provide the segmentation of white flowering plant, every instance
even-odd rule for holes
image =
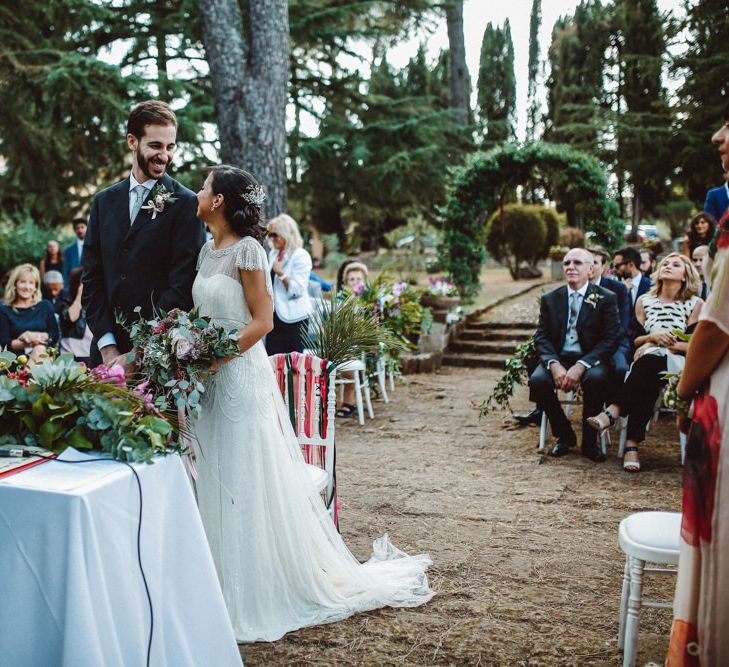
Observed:
[[[154,404],[161,411],[176,410],[184,422],[185,417],[197,417],[200,412],[200,401],[205,390],[204,381],[212,374],[215,364],[224,358],[239,355],[237,330],[224,328],[213,323],[210,318],[200,316],[196,308],[189,312],[177,309],[167,312],[161,311],[153,320],[138,319],[129,327],[131,340],[138,351],[138,364],[140,373],[148,389],[154,396]]]
[[[458,296],[458,290],[455,284],[443,276],[429,276],[428,278],[427,293],[433,296],[440,297],[449,297]]]

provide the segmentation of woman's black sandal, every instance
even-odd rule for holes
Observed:
[[[587,418],[587,423],[601,434],[613,427],[616,423],[616,419],[608,410],[604,410],[599,414],[604,414],[608,417],[609,421],[608,426],[603,426],[596,416],[590,417]]]
[[[340,408],[336,410],[335,415],[337,417],[343,418],[352,417],[354,414],[356,409],[355,405],[347,403],[343,403]]]

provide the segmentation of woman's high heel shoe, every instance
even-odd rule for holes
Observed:
[[[617,420],[608,410],[604,410],[596,416],[588,417],[586,421],[590,426],[596,430],[601,434],[608,430],[614,426]],[[608,417],[608,424],[604,425],[598,417],[603,414]]]
[[[639,461],[626,461],[624,457],[623,466],[624,470],[631,473],[636,473],[640,471],[641,465]],[[631,447],[626,447],[624,451],[624,455],[630,452],[635,452],[637,455],[638,448],[633,446]]]

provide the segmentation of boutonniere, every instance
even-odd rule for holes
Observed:
[[[173,193],[169,192],[162,183],[157,183],[151,191],[151,197],[148,201],[147,204],[141,207],[142,210],[148,210],[152,213],[151,217],[153,221],[157,214],[164,212],[167,204],[171,204],[178,200],[173,195]]]
[[[594,291],[587,295],[584,302],[594,308],[596,307],[598,303],[603,297],[602,295],[595,291]]]

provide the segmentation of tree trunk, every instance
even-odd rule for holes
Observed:
[[[463,0],[451,0],[446,8],[449,47],[450,77],[449,81],[450,89],[450,106],[453,110],[454,123],[462,127],[467,126],[469,104],[467,88],[467,72],[463,26]]]
[[[266,217],[272,217],[286,210],[286,138],[285,117],[288,98],[289,46],[288,4],[286,0],[249,0],[245,28],[238,0],[199,0],[206,57],[209,64],[219,131],[222,161],[249,170],[264,187],[268,196],[265,209]]]

